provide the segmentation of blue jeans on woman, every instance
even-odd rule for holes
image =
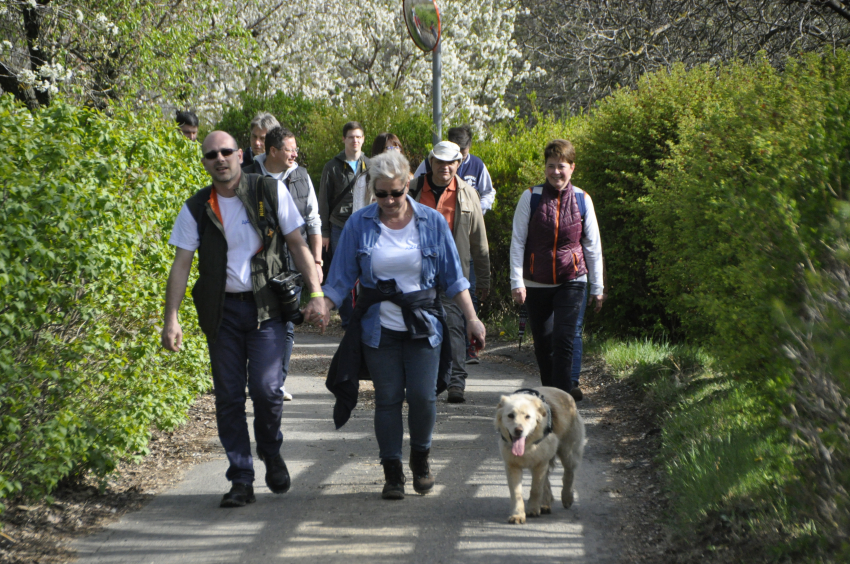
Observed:
[[[571,281],[555,287],[526,287],[526,302],[530,326],[534,340],[534,348],[543,386],[556,387],[568,393],[572,388],[573,360],[573,351],[577,324],[586,288],[586,282]]]
[[[402,459],[403,428],[402,406],[406,398],[409,407],[408,422],[411,449],[420,452],[430,449],[432,434],[436,419],[436,387],[440,356],[440,346],[432,347],[426,338],[411,339],[407,331],[396,331],[382,328],[379,348],[363,345],[362,350],[375,390],[375,431],[382,461]]]

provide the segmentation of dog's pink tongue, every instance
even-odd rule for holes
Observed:
[[[524,436],[517,439],[514,439],[512,445],[512,454],[516,456],[523,456],[524,452],[525,442],[525,438]]]

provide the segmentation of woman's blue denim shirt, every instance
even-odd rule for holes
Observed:
[[[372,251],[381,231],[378,204],[371,204],[350,216],[345,225],[337,248],[333,250],[332,264],[322,292],[339,308],[345,295],[351,291],[358,278],[361,284],[370,288],[376,288],[376,280],[373,275],[371,260]],[[469,282],[463,275],[455,243],[446,220],[439,212],[417,203],[408,195],[407,200],[413,209],[415,221],[419,232],[422,255],[421,289],[428,289],[438,285],[450,299],[469,287]],[[380,304],[374,304],[361,319],[362,343],[374,348],[379,346],[381,334],[380,315]],[[438,320],[430,314],[426,313],[436,328],[436,334],[428,338],[432,348],[442,343],[442,328]]]

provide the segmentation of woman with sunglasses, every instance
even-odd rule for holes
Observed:
[[[389,151],[373,158],[370,163],[369,189],[378,201],[354,213],[347,222],[339,243],[339,259],[333,262],[324,289],[328,308],[338,307],[359,277],[361,290],[351,322],[331,365],[327,386],[338,397],[333,415],[338,428],[346,422],[356,402],[358,375],[361,368],[368,369],[375,388],[375,431],[386,481],[382,494],[383,499],[403,499],[405,478],[402,463],[403,420],[401,407],[406,399],[409,406],[410,462],[414,490],[422,495],[432,490],[434,483],[428,461],[436,415],[436,397],[448,384],[451,353],[438,287],[457,303],[468,321],[467,337],[484,346],[485,328],[475,314],[452,235],[443,216],[437,211],[417,203],[408,195],[410,162],[398,151]]]
[[[353,189],[353,211],[352,213],[375,202],[375,198],[373,193],[367,189],[368,177],[368,170],[367,174],[360,177],[355,185]],[[380,154],[390,151],[396,151],[403,154],[403,148],[398,137],[391,133],[385,132],[377,135],[373,143],[371,156],[374,157]]]

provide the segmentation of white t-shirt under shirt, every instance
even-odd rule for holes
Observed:
[[[382,280],[395,279],[398,288],[404,293],[421,290],[422,253],[420,247],[420,238],[415,219],[411,218],[408,224],[403,229],[394,230],[381,223],[381,232],[372,251],[372,269],[374,278]],[[398,331],[406,331],[407,327],[404,322],[401,307],[389,301],[385,301],[380,303],[380,322],[382,327]]]
[[[238,197],[224,198],[219,195],[217,199],[228,246],[226,292],[246,292],[252,290],[250,261],[263,245],[260,236],[251,224],[244,206]],[[188,207],[184,204],[174,224],[169,244],[194,252],[200,245],[197,224]],[[287,234],[300,228],[304,222],[283,182],[278,182],[278,192],[279,204],[277,214],[282,233]]]

